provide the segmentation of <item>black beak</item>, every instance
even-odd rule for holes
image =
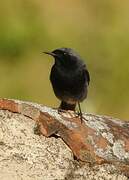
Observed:
[[[42,52],[49,55],[50,55],[54,57],[57,55],[51,52]]]

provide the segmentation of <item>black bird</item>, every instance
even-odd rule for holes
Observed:
[[[80,104],[87,96],[87,90],[90,80],[90,76],[85,64],[84,63],[80,56],[76,53],[70,48],[60,48],[50,52],[43,52],[54,57],[55,58],[55,62],[51,70],[50,77],[50,81],[51,81],[54,92],[57,98],[61,100],[61,103],[59,109],[64,110],[73,110],[75,111],[76,104],[78,104],[79,109],[79,113],[82,123],[82,114]]]

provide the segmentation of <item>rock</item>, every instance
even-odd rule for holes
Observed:
[[[63,141],[60,137],[50,137],[48,138],[39,134],[35,134],[35,129],[37,125],[36,121],[34,121],[30,118],[18,113],[13,113],[6,110],[0,110],[0,180],[22,180],[20,179],[27,180],[61,180],[93,180],[110,180],[108,179],[117,180],[127,180],[128,178],[124,175],[122,175],[120,171],[113,165],[106,164],[100,165],[95,165],[91,166],[87,163],[75,160],[74,159],[72,151],[70,149]]]

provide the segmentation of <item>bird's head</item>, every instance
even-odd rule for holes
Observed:
[[[53,56],[55,59],[55,63],[58,65],[68,66],[72,65],[72,66],[81,64],[83,63],[79,55],[75,52],[74,51],[73,49],[69,48],[61,48],[57,49],[53,50],[55,51],[49,52],[43,52],[46,54]]]

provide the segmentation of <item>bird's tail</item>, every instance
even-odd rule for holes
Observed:
[[[59,109],[66,110],[70,110],[75,111],[76,103],[74,104],[70,104],[66,102],[62,101],[60,105]]]

